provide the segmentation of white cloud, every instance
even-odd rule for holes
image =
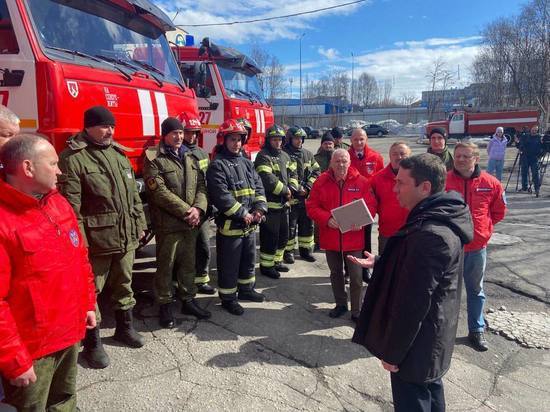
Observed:
[[[368,2],[301,16],[247,24],[240,24],[221,26],[197,27],[186,27],[186,24],[203,24],[229,22],[266,18],[292,14],[341,4],[340,0],[305,0],[298,2],[290,2],[286,0],[258,0],[253,2],[244,0],[221,1],[217,0],[201,0],[200,2],[188,0],[156,0],[155,3],[159,6],[172,18],[176,16],[174,23],[181,26],[187,31],[199,38],[207,36],[214,38],[219,41],[224,40],[236,44],[245,44],[250,43],[260,37],[264,43],[278,39],[295,39],[306,29],[312,29],[314,20],[322,16],[335,15],[347,15],[352,13]]]
[[[455,86],[459,86],[469,83],[469,69],[480,47],[476,42],[480,39],[476,36],[457,38],[433,38],[416,41],[406,41],[394,43],[394,48],[354,55],[354,75],[357,79],[361,73],[365,72],[374,76],[381,84],[387,80],[393,82],[393,94],[397,99],[404,93],[412,93],[420,97],[421,90],[426,90],[428,83],[427,76],[437,58],[441,58],[445,63],[448,70],[452,72],[455,78]],[[317,62],[307,62],[302,64],[302,69],[308,73],[310,80],[319,78],[331,69],[335,69],[334,60],[325,59]],[[351,77],[351,57],[340,57],[338,61],[340,65],[339,69],[347,70]],[[296,64],[285,66],[290,73],[298,68]],[[460,65],[460,79],[457,77]]]
[[[319,54],[325,57],[326,59],[331,60],[335,59],[339,57],[339,53],[337,49],[331,48],[326,49],[321,46],[317,50]]]

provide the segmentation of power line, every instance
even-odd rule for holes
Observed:
[[[271,17],[255,19],[238,21],[218,23],[194,24],[187,24],[175,25],[179,28],[186,27],[200,27],[223,26],[239,24],[247,24],[274,20],[311,14],[343,7],[344,7],[364,2],[368,0],[358,0],[350,2],[323,8],[313,10],[297,13],[280,16]]]

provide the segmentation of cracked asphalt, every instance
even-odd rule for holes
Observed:
[[[135,310],[137,329],[146,336],[147,342],[143,348],[132,349],[121,346],[113,340],[114,322],[108,315],[102,326],[105,347],[111,358],[111,366],[103,370],[88,369],[84,361],[80,362],[78,381],[79,408],[84,411],[179,411],[257,411],[319,410],[324,411],[392,411],[389,375],[370,354],[350,341],[354,327],[348,316],[337,320],[327,317],[333,301],[324,254],[316,254],[318,261],[312,265],[297,259],[291,271],[277,281],[257,275],[257,288],[267,295],[266,303],[244,302],[245,314],[237,318],[222,310],[217,297],[198,296],[199,303],[212,311],[212,318],[204,322],[177,313],[177,328],[166,330],[158,328],[157,310],[150,292],[154,270],[154,248],[150,244],[139,255],[134,268],[138,304]],[[550,405],[550,354],[549,350],[527,349],[494,333],[486,333],[491,349],[483,354],[470,349],[467,340],[465,297],[464,293],[452,366],[444,379],[448,411],[543,411]],[[486,281],[487,309],[503,306],[514,312],[549,312],[549,284],[548,269],[550,261],[550,185],[544,183],[540,198],[514,192],[515,180],[508,187],[509,214],[496,228],[497,235],[489,248]],[[369,144],[387,157],[388,146],[398,138],[369,139]],[[512,165],[517,150],[508,149],[508,166]],[[415,154],[427,149],[409,140]],[[306,141],[306,147],[315,150],[320,141]],[[215,267],[210,276],[216,278]]]

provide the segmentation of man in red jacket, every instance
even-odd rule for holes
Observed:
[[[351,166],[358,170],[359,173],[370,181],[371,177],[384,168],[384,164],[382,155],[376,151],[372,149],[367,145],[368,137],[364,129],[360,128],[356,128],[352,130],[351,141],[352,145],[349,150],[351,161]],[[364,229],[364,251],[371,252],[372,248],[371,243],[371,239],[372,225],[367,225]],[[365,275],[365,279],[370,276],[368,270],[364,269]]]
[[[337,149],[332,155],[329,169],[316,180],[306,201],[307,215],[318,224],[320,232],[320,247],[326,251],[326,257],[330,272],[331,283],[336,304],[335,308],[330,311],[329,316],[335,318],[344,315],[348,310],[343,269],[345,256],[349,255],[361,257],[364,246],[363,227],[357,227],[353,230],[342,234],[331,212],[335,208],[346,204],[358,199],[363,198],[371,210],[371,214],[374,210],[374,200],[368,186],[368,182],[366,178],[360,175],[356,169],[350,166],[350,155],[345,149]],[[353,321],[357,320],[361,306],[362,272],[360,267],[356,265],[349,265],[350,283],[351,317]]]
[[[469,339],[475,349],[479,351],[485,351],[489,348],[484,335],[485,324],[483,314],[483,310],[485,299],[483,288],[483,281],[486,264],[486,247],[492,235],[494,225],[504,219],[506,208],[505,193],[498,179],[486,172],[481,170],[478,164],[479,160],[479,147],[472,143],[458,143],[454,150],[454,170],[448,172],[446,186],[447,191],[456,191],[460,193],[469,207],[474,227],[474,239],[465,246],[464,263],[464,280],[467,296],[467,308],[469,335]]]
[[[71,206],[56,190],[57,176],[61,173],[57,166],[58,157],[53,146],[42,137],[34,135],[20,135],[9,140],[2,148],[0,155],[4,175],[0,182],[0,367],[7,403],[21,410],[76,410],[76,379],[79,342],[84,336],[85,329],[95,327],[95,291],[93,276],[77,221]]]
[[[409,211],[400,205],[396,194],[394,191],[395,181],[401,160],[408,158],[411,154],[411,150],[407,143],[403,141],[397,141],[390,146],[389,154],[390,162],[386,167],[374,175],[370,181],[370,186],[375,197],[377,212],[379,219],[378,254],[382,255],[385,246],[388,239],[396,233],[406,221]]]

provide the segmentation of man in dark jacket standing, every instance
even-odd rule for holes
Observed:
[[[207,209],[207,195],[204,176],[200,169],[199,163],[183,145],[184,137],[184,127],[178,119],[169,117],[161,123],[162,135],[159,145],[147,149],[143,172],[151,214],[151,218],[156,239],[157,272],[155,278],[155,290],[159,306],[159,323],[162,328],[173,328],[175,324],[172,309],[172,283],[174,271],[177,278],[177,294],[182,303],[182,313],[205,319],[211,316],[210,312],[201,308],[196,301],[195,266],[197,238]]]
[[[210,280],[209,274],[210,252],[210,232],[209,227],[210,223],[208,210],[205,217],[202,221],[197,239],[195,263],[195,283],[198,289],[198,293],[212,295],[216,293],[216,289],[208,284]],[[208,167],[209,161],[208,153],[198,146],[200,136],[202,136],[200,120],[193,115],[184,113],[181,118],[184,129],[184,141],[183,143],[190,153],[197,161],[201,172],[204,178]]]
[[[59,178],[60,191],[67,199],[75,211],[81,232],[88,247],[90,261],[95,277],[96,293],[100,294],[107,283],[111,286],[111,301],[115,311],[116,327],[114,339],[133,347],[138,348],[144,345],[144,338],[133,328],[132,310],[136,303],[132,289],[132,270],[135,252],[146,227],[146,223],[132,167],[129,160],[124,153],[124,148],[114,141],[115,119],[112,113],[102,106],[95,106],[84,112],[84,130],[68,140],[68,148],[61,153],[59,166],[63,174]],[[104,368],[108,366],[109,359],[102,346],[99,333],[100,313],[96,306],[97,327],[86,332],[83,355],[91,368]]]
[[[258,302],[264,301],[264,295],[254,290],[255,282],[256,243],[255,230],[267,211],[266,200],[262,183],[251,161],[243,155],[242,145],[248,133],[240,122],[230,119],[220,126],[217,137],[218,141],[222,142],[218,148],[217,153],[206,173],[209,199],[217,210],[216,223],[217,227],[216,242],[219,295],[222,301],[222,307],[230,313],[238,316],[244,313],[243,308],[236,299]]]
[[[288,240],[289,208],[291,200],[298,190],[298,182],[296,173],[291,166],[290,156],[282,150],[282,145],[285,134],[284,130],[278,125],[274,125],[266,130],[266,140],[262,149],[258,154],[254,163],[257,172],[261,178],[267,199],[268,211],[265,221],[260,226],[260,272],[265,276],[275,279],[280,278],[280,272],[286,272],[290,269],[281,263]]]
[[[401,161],[394,188],[401,206],[411,210],[406,223],[388,242],[380,259],[366,251],[366,259],[348,258],[353,262],[368,268],[374,267],[374,272],[365,297],[359,320],[352,341],[364,346],[375,356],[380,359],[384,368],[391,372],[391,383],[395,411],[445,411],[445,404],[442,377],[449,368],[455,340],[460,302],[463,265],[463,246],[473,239],[473,228],[468,207],[457,193],[445,193],[446,170],[444,165],[435,155],[421,154]]]
[[[451,152],[448,147],[447,142],[447,134],[445,129],[436,127],[437,128],[432,129],[429,134],[430,146],[427,151],[427,152],[435,155],[441,159],[445,166],[447,171],[452,170],[454,166],[453,159]]]
[[[539,127],[536,125],[531,128],[530,134],[522,134],[519,144],[519,148],[521,155],[521,169],[522,187],[521,191],[529,191],[529,169],[531,172],[531,177],[535,193],[538,198],[540,187],[539,168],[539,164],[538,166],[539,157],[542,153],[542,138],[539,132]]]
[[[312,153],[303,147],[303,141],[306,135],[303,129],[296,127],[292,127],[287,130],[286,137],[286,143],[283,149],[290,157],[299,183],[298,190],[295,197],[290,201],[291,207],[289,215],[289,237],[284,254],[284,262],[290,264],[294,263],[294,255],[296,244],[296,235],[298,235],[298,244],[300,257],[309,262],[315,262],[315,258],[312,253],[314,245],[313,222],[307,215],[305,205],[305,201],[309,195],[313,184],[320,173],[320,169]]]

